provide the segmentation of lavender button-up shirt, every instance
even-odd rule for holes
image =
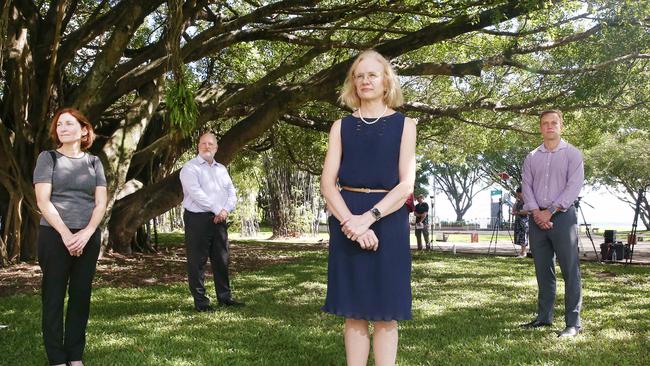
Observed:
[[[181,170],[180,177],[184,197],[182,203],[183,207],[189,211],[197,213],[200,212],[212,212],[216,215],[220,213],[223,208],[229,213],[235,208],[236,202],[236,192],[231,179],[225,166],[214,161],[211,165],[201,157],[197,156],[186,163]]]
[[[584,175],[583,157],[579,150],[562,139],[554,151],[549,151],[543,144],[528,154],[524,161],[522,183],[522,190],[525,204],[524,209],[529,211],[534,209],[555,207],[561,210],[565,210],[570,207],[577,198],[583,185]]]

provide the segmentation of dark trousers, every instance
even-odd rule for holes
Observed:
[[[552,218],[553,228],[546,230],[541,230],[532,219],[530,225],[530,244],[533,251],[536,275],[538,286],[538,312],[537,319],[543,322],[551,323],[553,319],[553,311],[556,294],[556,283],[555,258],[557,257],[565,284],[565,320],[566,326],[581,326],[580,313],[582,301],[581,290],[581,277],[579,263],[577,232],[577,219],[575,209],[573,205],[567,212],[556,213]]]
[[[38,259],[43,274],[42,281],[42,328],[44,344],[48,359],[51,364],[58,364],[73,361],[82,360],[85,346],[86,327],[88,322],[92,282],[95,272],[100,249],[100,234],[98,230],[92,235],[84,249],[82,255],[78,257],[71,256],[65,246],[59,233],[50,226],[40,226],[38,242]],[[66,288],[68,292],[68,301],[64,327],[63,311]]]
[[[424,236],[424,239],[426,247],[428,250],[430,248],[429,233],[427,228],[426,227],[423,229],[415,229],[415,233],[417,242],[417,247],[418,249],[422,249],[422,236]]]
[[[204,267],[209,257],[211,264],[218,302],[231,299],[228,271],[229,247],[226,223],[213,223],[214,213],[195,213],[185,210],[184,217],[188,280],[190,291],[194,299],[194,303],[197,308],[209,305],[210,301],[206,294],[204,285],[205,275]]]

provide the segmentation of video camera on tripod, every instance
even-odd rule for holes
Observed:
[[[575,210],[576,214],[576,218],[579,222],[579,218],[582,217],[584,228],[585,226],[585,232],[590,242],[591,242],[594,253],[597,261],[603,260],[598,258],[598,254],[593,238],[591,234],[590,226],[587,222],[583,211],[580,206],[582,197],[578,196],[576,200],[573,203]],[[577,233],[579,248],[582,248],[582,244],[580,239],[579,228]],[[586,202],[581,202],[592,208],[595,208]],[[585,255],[586,257],[586,252]]]
[[[576,200],[573,203],[574,207],[575,205],[576,210],[580,209],[580,205],[582,201],[583,196],[578,196]],[[594,207],[586,202],[584,202],[586,205],[592,208],[594,208]]]

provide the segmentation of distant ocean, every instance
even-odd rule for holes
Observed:
[[[632,217],[629,221],[607,222],[591,222],[587,221],[587,223],[591,225],[592,228],[598,228],[600,231],[608,229],[615,230],[632,230]],[[638,226],[638,230],[645,230],[645,225],[639,220]],[[581,226],[584,223],[580,222]]]

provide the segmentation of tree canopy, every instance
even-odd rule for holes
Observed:
[[[0,237],[0,263],[34,257],[38,214],[30,177],[39,151],[52,148],[48,135],[49,120],[58,107],[77,107],[92,120],[99,137],[90,150],[102,159],[109,179],[110,207],[105,238],[115,250],[126,250],[139,225],[177,205],[182,197],[176,163],[192,147],[199,131],[213,130],[219,138],[218,160],[226,165],[244,151],[268,150],[276,141],[288,141],[296,159],[318,170],[318,154],[304,160],[308,144],[323,139],[316,137],[345,111],[336,100],[348,66],[360,50],[373,48],[391,59],[401,77],[407,101],[401,111],[418,119],[421,141],[468,143],[457,138],[466,127],[475,133],[472,145],[483,146],[496,136],[492,133],[506,130],[525,135],[533,133],[538,111],[551,106],[567,110],[576,122],[574,140],[593,142],[600,133],[620,128],[609,120],[593,117],[647,107],[650,3],[631,1],[549,1],[545,0],[423,1],[336,0],[318,1],[101,0],[62,0],[42,1],[10,0],[2,3],[0,26],[0,150],[0,213],[3,230]],[[129,180],[141,181],[143,187],[127,195],[122,191]]]
[[[650,206],[647,196],[650,185],[650,167],[648,163],[650,159],[650,147],[647,133],[637,132],[626,136],[604,135],[602,143],[590,150],[587,157],[591,164],[591,173],[594,183],[606,186],[623,201],[629,204],[635,210],[640,191],[644,193],[640,205],[640,219],[646,227],[650,230]]]

